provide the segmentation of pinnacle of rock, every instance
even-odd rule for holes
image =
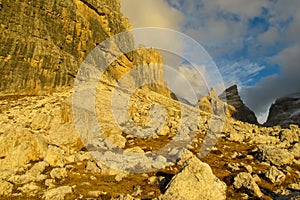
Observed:
[[[219,97],[222,100],[235,108],[236,109],[231,111],[231,116],[236,119],[241,121],[250,123],[254,124],[258,124],[257,118],[256,117],[253,111],[248,108],[244,103],[240,97],[238,91],[237,85],[233,85],[225,90]]]

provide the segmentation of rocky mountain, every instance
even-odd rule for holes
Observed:
[[[72,86],[74,79],[81,64],[86,57],[96,46],[109,37],[124,31],[129,30],[131,26],[126,18],[120,11],[120,0],[56,0],[42,1],[18,0],[14,1],[6,0],[1,0],[0,29],[0,91],[3,93],[25,93],[29,94],[46,93],[58,90],[64,87]],[[133,65],[153,62],[161,66],[161,55],[153,50],[142,49],[122,57],[110,70],[110,74],[115,79],[126,73]],[[129,33],[123,42],[129,48],[134,45],[133,38]],[[157,79],[164,80],[162,67],[153,73]],[[120,49],[111,49],[111,51],[120,51]],[[106,52],[106,56],[110,56],[110,52]]]
[[[230,109],[230,115],[234,118],[241,121],[246,122],[253,124],[258,124],[258,122],[254,112],[247,107],[242,100],[239,95],[237,86],[235,85],[233,85],[225,90],[219,97],[222,100],[230,105],[234,107],[234,109]]]
[[[282,127],[289,127],[290,124],[293,124],[300,125],[300,98],[298,97],[285,97],[277,100],[271,105],[266,123],[263,125],[270,126],[274,126],[279,125]]]
[[[96,75],[87,68],[77,74],[81,79],[73,86],[73,82],[82,61],[88,56],[84,64],[93,67],[99,57],[110,59],[114,53],[123,53],[113,42],[109,49],[98,48],[99,54],[95,57],[89,57],[89,53],[97,44],[112,35],[128,29],[130,25],[120,11],[120,0],[53,0],[45,1],[15,0],[0,0],[0,61],[1,73],[0,88],[0,199],[43,199],[48,200],[67,199],[154,200],[249,199],[300,199],[300,128],[296,125],[291,125],[287,128],[256,126],[255,119],[239,97],[236,87],[229,88],[220,98],[228,98],[228,105],[220,100],[215,90],[211,90],[208,96],[199,100],[199,108],[172,99],[167,89],[155,84],[143,87],[138,87],[144,81],[158,80],[163,84],[165,80],[161,64],[161,54],[153,49],[141,48],[119,57],[109,65],[94,92],[88,88],[77,87]],[[123,41],[127,47],[134,44],[133,37],[129,35]],[[131,93],[122,86],[135,87],[135,91]],[[144,68],[132,68],[143,63]],[[127,75],[130,70],[138,74]],[[297,105],[298,101],[289,101]],[[253,124],[241,121],[253,121]],[[135,80],[135,75],[141,78]],[[126,79],[122,82],[124,74]],[[222,116],[225,111],[226,117]]]

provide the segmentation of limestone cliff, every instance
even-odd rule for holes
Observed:
[[[283,127],[289,127],[290,124],[293,124],[300,125],[300,98],[298,97],[286,97],[276,100],[272,105],[269,112],[268,118],[265,124],[264,125],[268,126],[272,126],[279,125]]]
[[[226,102],[230,105],[234,107],[235,108],[230,110],[232,111],[229,111],[231,116],[236,119],[241,121],[246,122],[253,124],[258,124],[258,122],[254,112],[247,107],[242,100],[239,95],[238,90],[236,85],[233,85],[225,90],[219,97],[222,100]]]
[[[68,86],[72,86],[74,79],[81,63],[90,51],[107,38],[121,32],[128,30],[131,26],[120,11],[120,0],[56,0],[42,1],[18,0],[14,1],[6,0],[1,0],[0,16],[0,91],[3,93],[43,93],[56,90]],[[127,56],[127,63],[137,63],[131,59],[148,56],[141,56],[137,55],[132,57]],[[133,37],[128,37],[125,45],[133,45]],[[151,51],[145,50],[143,54],[151,54]],[[159,58],[153,58],[154,62],[160,59],[160,55],[156,54]]]

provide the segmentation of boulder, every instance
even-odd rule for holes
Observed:
[[[72,193],[72,188],[69,186],[61,186],[61,187],[50,189],[44,193],[43,198],[43,199],[48,200],[64,200],[66,195]]]
[[[294,163],[293,162],[294,156],[291,152],[286,149],[275,147],[277,146],[259,145],[259,149],[257,154],[256,156],[260,161],[264,161],[269,162],[274,165],[279,166],[290,164]]]
[[[43,137],[39,135],[30,133],[27,129],[23,129],[23,131],[17,131],[13,133],[8,134],[0,139],[0,153],[2,157],[5,157],[5,159],[0,160],[0,167],[2,170],[6,169],[15,170],[31,162],[37,161],[42,159],[46,152],[47,148],[47,144]]]
[[[251,174],[245,172],[241,172],[234,178],[234,182],[233,185],[235,189],[238,189],[244,191],[250,195],[253,195],[257,197],[262,197],[263,195],[263,194],[260,190],[259,186],[256,183],[254,179],[251,175]]]
[[[0,196],[8,196],[12,194],[13,186],[14,185],[10,183],[1,179],[0,180]]]
[[[194,156],[184,162],[184,166],[179,174],[175,175],[167,187],[165,192],[160,199],[165,200],[171,200],[175,199],[180,200],[184,200],[215,199],[226,199],[226,184],[218,179],[213,173],[209,165],[200,161],[197,157]]]
[[[51,178],[56,179],[62,179],[67,177],[68,175],[66,168],[54,168],[50,173]]]
[[[66,159],[64,155],[66,153],[63,150],[58,147],[51,145],[50,146],[49,144],[48,149],[44,158],[44,162],[45,161],[50,164],[50,165],[55,167],[56,166],[63,167],[66,162]]]
[[[265,175],[268,180],[273,183],[280,183],[284,181],[285,179],[285,174],[279,170],[274,166],[272,166],[266,173]]]

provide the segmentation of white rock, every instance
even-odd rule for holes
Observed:
[[[48,162],[51,166],[55,167],[60,166],[58,167],[63,167],[65,165],[66,161],[65,156],[64,157],[65,152],[62,149],[52,145],[49,145],[47,152],[45,156],[44,161]]]
[[[96,163],[89,161],[88,160],[86,167],[86,171],[90,172],[91,173],[98,174],[96,173],[101,173],[101,169],[98,167]]]
[[[239,189],[245,190],[248,193],[255,196],[259,197],[263,196],[263,195],[258,186],[251,175],[251,174],[243,172],[241,172],[234,178],[234,182],[233,184],[234,188]]]
[[[285,174],[279,170],[274,166],[272,166],[267,172],[265,175],[268,180],[273,183],[280,183],[284,181],[285,179]]]
[[[183,164],[185,165],[181,172],[173,177],[172,181],[170,182],[164,195],[160,196],[162,200],[183,200],[190,199],[188,200],[210,199],[216,199],[220,200],[222,199],[226,199],[226,184],[218,179],[212,172],[212,171],[208,164],[201,162],[197,157],[193,156]]]
[[[22,191],[22,192],[31,196],[33,196],[39,192],[40,190],[41,192],[41,187],[36,184],[37,183],[32,182],[30,183],[25,185],[17,189],[20,191]]]
[[[43,198],[43,199],[48,200],[63,200],[65,199],[65,195],[67,194],[71,194],[72,192],[72,188],[69,186],[61,186],[61,187],[50,189],[44,193]]]
[[[92,197],[96,198],[102,195],[106,195],[108,193],[101,191],[89,191],[87,195],[90,197]]]
[[[0,180],[0,196],[8,196],[12,194],[13,186],[14,185],[10,183],[1,179]]]
[[[50,173],[51,178],[56,179],[62,179],[67,177],[68,176],[67,171],[65,168],[57,168],[53,169]]]

